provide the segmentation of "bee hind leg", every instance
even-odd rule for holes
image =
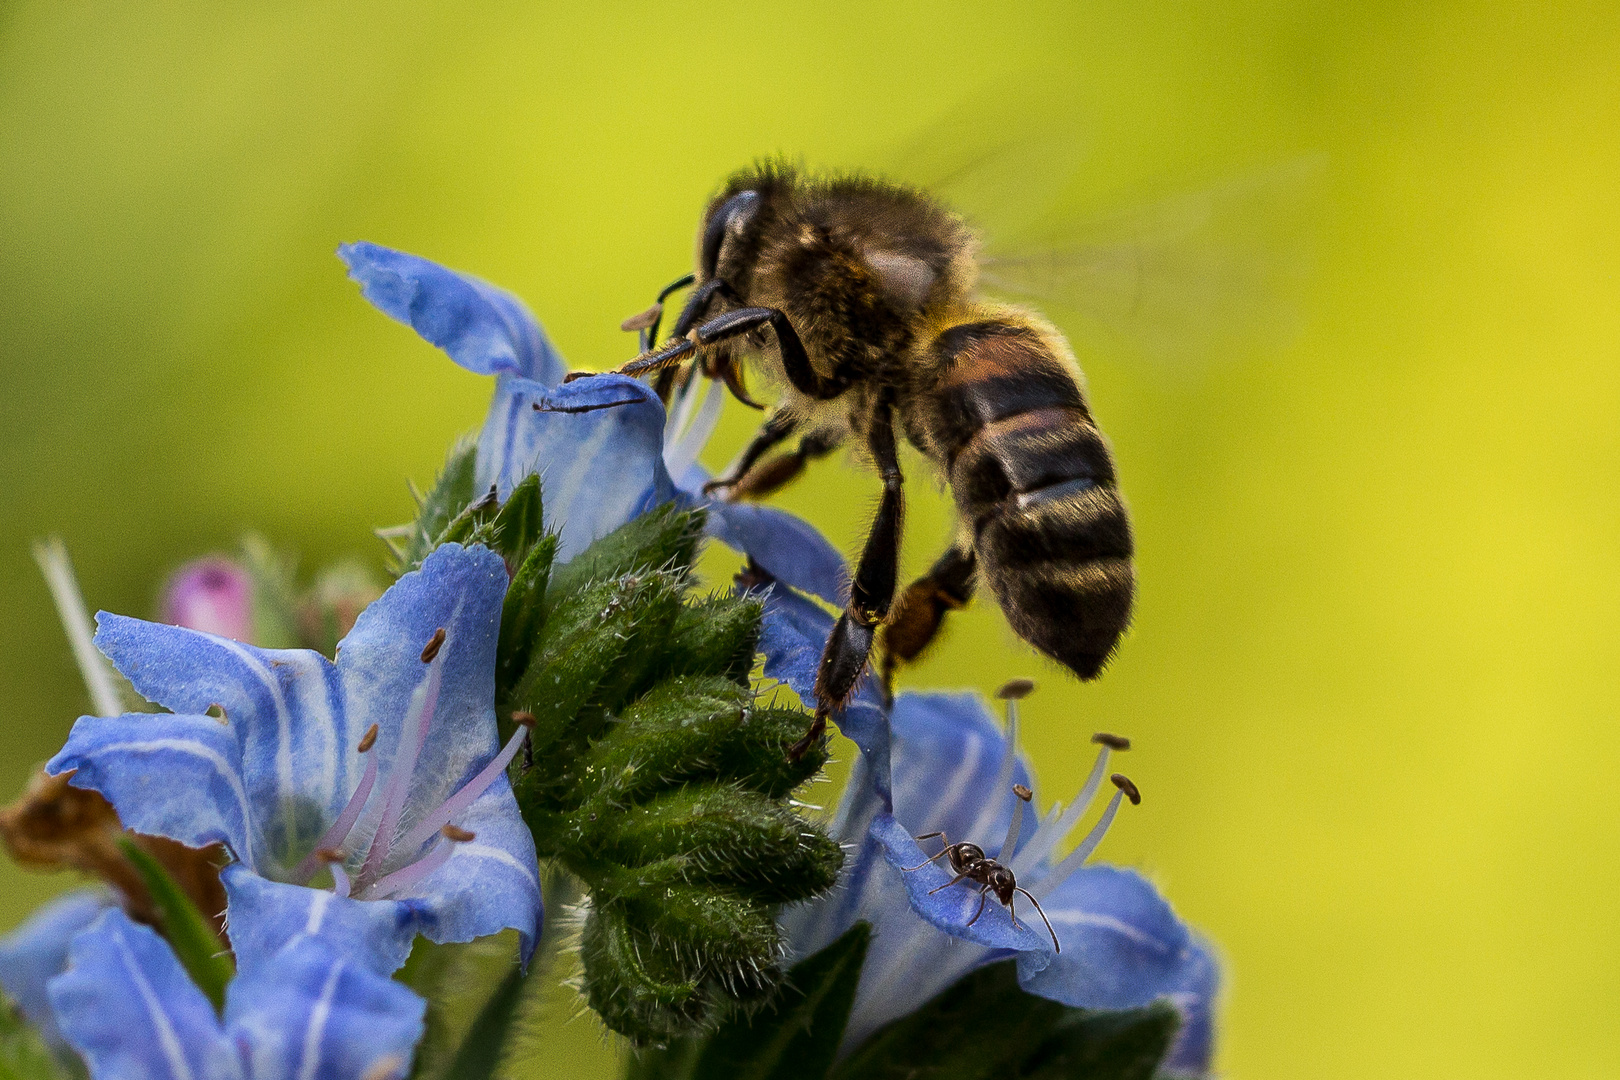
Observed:
[[[977,559],[972,547],[965,542],[960,542],[944,553],[926,573],[907,587],[896,603],[883,632],[882,678],[885,695],[892,700],[892,677],[899,665],[912,662],[935,638],[948,612],[962,608],[971,600],[977,586]]]
[[[790,756],[801,756],[819,737],[833,709],[845,702],[865,669],[877,628],[887,616],[895,594],[903,519],[903,478],[898,462],[891,403],[885,399],[875,410],[870,428],[870,450],[884,482],[883,497],[852,582],[850,602],[831,633],[820,661],[814,691],[817,707],[815,722],[805,736],[789,750]]]

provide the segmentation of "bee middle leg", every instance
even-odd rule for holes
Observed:
[[[901,595],[883,632],[882,679],[885,695],[892,698],[892,679],[897,666],[912,662],[934,639],[947,613],[964,607],[972,598],[977,584],[977,556],[969,543],[961,541],[945,552],[925,574],[909,585]]]
[[[705,493],[724,488],[728,490],[728,498],[735,500],[762,498],[782,488],[800,474],[808,461],[825,456],[836,448],[836,442],[820,434],[811,434],[801,438],[795,450],[758,463],[769,444],[755,452],[755,446],[767,437],[763,428],[755,441],[745,451],[737,466],[728,476],[711,481],[704,486]]]
[[[846,700],[866,667],[876,630],[887,616],[895,594],[903,520],[903,478],[898,461],[891,402],[885,400],[875,409],[869,433],[869,447],[884,482],[884,495],[852,581],[850,603],[838,620],[823,651],[815,684],[816,710],[814,722],[806,735],[789,750],[790,757],[798,758],[823,735],[830,712]]]

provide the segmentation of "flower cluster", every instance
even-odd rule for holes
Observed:
[[[1203,1075],[1209,1066],[1218,975],[1212,953],[1140,874],[1088,862],[1134,786],[1119,776],[1094,826],[1069,853],[1059,851],[1102,789],[1122,739],[1107,735],[1073,802],[1042,814],[1017,738],[1018,687],[1009,688],[1004,728],[975,694],[904,692],[889,702],[869,680],[833,718],[860,753],[832,820],[806,819],[790,796],[826,759],[819,751],[793,763],[785,754],[809,716],[761,698],[753,664],[804,699],[849,583],[844,560],[809,524],[775,509],[707,499],[699,457],[724,403],[720,385],[690,378],[668,408],[647,385],[617,375],[573,381],[538,321],[509,293],[416,257],[363,242],[339,251],[367,299],[475,372],[495,376],[494,400],[477,442],[454,454],[413,524],[389,532],[400,576],[379,595],[354,574],[331,576],[277,620],[257,609],[283,585],[239,560],[210,558],[171,578],[160,623],[102,613],[92,640],[63,559],[51,564],[52,582],[96,704],[46,766],[49,800],[93,800],[97,860],[55,860],[99,873],[111,886],[66,895],[0,942],[0,984],[46,1048],[34,1076],[81,1062],[93,1078],[391,1078],[453,1057],[456,1075],[489,1075],[506,1043],[535,950],[559,940],[543,923],[543,872],[585,895],[579,976],[587,1003],[638,1047],[637,1076],[689,1075],[692,1061],[763,1074],[773,1053],[797,1075],[879,1076],[888,1054],[923,1063],[942,1009],[1018,1016],[1028,1053],[1084,1058],[1099,1076],[1134,1053],[1168,1075]],[[434,1045],[439,1002],[416,957],[513,930],[518,953],[460,1048]],[[748,557],[735,591],[699,601],[690,596],[697,527]],[[0,832],[19,851],[39,815],[9,815]]]

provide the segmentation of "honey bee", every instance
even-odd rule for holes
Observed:
[[[697,236],[696,271],[665,288],[653,308],[623,325],[641,331],[643,353],[618,370],[632,376],[655,374],[666,398],[681,365],[723,382],[751,406],[741,373],[745,358],[781,389],[781,397],[728,473],[707,488],[728,499],[757,499],[777,491],[808,463],[855,439],[883,480],[883,496],[853,575],[847,606],[825,646],[815,686],[816,722],[795,751],[809,747],[861,677],[881,633],[883,683],[931,644],[948,613],[967,604],[982,580],[1019,636],[1085,681],[1101,675],[1130,621],[1135,589],[1132,530],[1111,450],[1088,405],[1079,366],[1065,338],[1037,311],[980,295],[980,239],[964,218],[924,189],[866,174],[814,175],[780,161],[765,161],[733,175],[707,205]],[[959,519],[954,540],[931,568],[902,591],[896,588],[905,499],[897,443],[904,437],[949,481]],[[664,298],[688,285],[692,289],[666,342],[657,339]],[[797,435],[794,449],[768,457],[772,450]]]
[[[1087,405],[1076,360],[1059,331],[1030,309],[986,301],[977,294],[976,235],[963,219],[921,189],[871,176],[810,176],[780,162],[766,162],[732,176],[706,209],[699,233],[693,287],[667,344],[656,345],[658,307],[641,320],[646,351],[619,371],[629,376],[661,371],[666,390],[675,367],[698,356],[704,374],[723,379],[746,401],[738,362],[748,356],[782,389],[782,397],[729,474],[708,485],[731,498],[760,498],[782,487],[814,459],[852,438],[860,441],[883,480],[883,497],[851,582],[849,602],[826,645],[815,686],[816,722],[802,746],[809,746],[861,676],[882,628],[886,682],[896,665],[914,659],[933,640],[947,612],[967,604],[982,576],[1018,635],[1086,680],[1098,677],[1129,622],[1134,590],[1132,535],[1111,452]],[[897,442],[902,435],[949,480],[961,522],[956,539],[930,570],[896,597],[904,499]],[[796,434],[795,450],[763,461],[767,452]]]

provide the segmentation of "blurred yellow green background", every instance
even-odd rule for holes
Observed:
[[[1040,4],[94,4],[5,0],[0,18],[0,790],[18,790],[87,704],[27,544],[50,531],[68,540],[91,605],[146,615],[164,569],[255,526],[315,564],[344,554],[381,555],[367,531],[409,515],[405,478],[430,479],[451,436],[479,424],[490,388],[364,304],[331,253],[340,241],[369,238],[475,272],[525,296],[574,364],[603,367],[632,352],[616,324],[688,265],[695,217],[719,176],[765,151],[849,164],[897,147],[964,101],[1002,92],[1030,124],[1065,123],[1087,140],[1079,201],[1100,209],[1314,150],[1328,155],[1302,333],[1289,347],[1178,375],[1078,345],[1136,517],[1142,588],[1136,626],[1108,677],[1081,687],[1035,662],[985,603],[964,616],[912,683],[990,687],[1017,674],[1043,678],[1026,730],[1048,798],[1075,783],[1095,727],[1133,736],[1129,770],[1147,794],[1104,845],[1105,857],[1145,867],[1223,950],[1228,971],[1218,1069],[1231,1077],[1588,1077],[1620,1075],[1620,706],[1620,9],[1611,4],[1060,3]],[[835,459],[780,498],[853,552],[877,484]],[[527,1076],[609,1076],[613,1052],[588,1015],[549,1035]],[[915,482],[906,558],[919,571],[945,538],[946,500]],[[0,928],[67,883],[0,868]],[[733,407],[708,459],[723,464],[755,419]]]

